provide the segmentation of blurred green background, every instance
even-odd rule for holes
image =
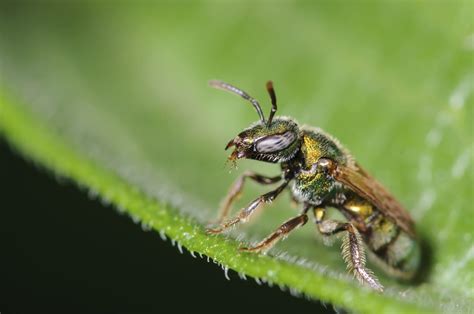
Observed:
[[[256,169],[267,174],[276,174],[279,167],[250,161],[239,162],[239,169],[230,174],[224,163],[227,156],[223,149],[228,140],[257,118],[253,109],[241,99],[209,88],[208,79],[222,79],[240,87],[259,100],[267,113],[270,104],[263,85],[269,79],[273,79],[279,102],[279,114],[292,116],[301,123],[321,127],[341,140],[364,167],[382,182],[410,209],[431,256],[423,265],[429,274],[419,286],[400,285],[372,267],[397,299],[402,292],[410,303],[428,303],[444,310],[471,305],[474,294],[473,197],[473,52],[474,48],[473,5],[472,1],[432,2],[216,2],[103,3],[87,2],[36,4],[2,3],[0,13],[0,87],[78,152],[123,178],[150,196],[170,204],[200,224],[214,217],[219,202],[236,176],[245,169]],[[319,241],[314,228],[309,223],[273,250],[306,259],[318,269],[326,269],[335,277],[346,272],[337,245],[327,248]],[[296,212],[290,207],[288,195],[284,195],[256,221],[233,232],[236,236],[244,232],[247,241],[260,239]],[[265,190],[248,184],[239,205],[243,205]]]

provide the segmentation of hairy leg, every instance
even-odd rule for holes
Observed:
[[[221,223],[217,228],[208,228],[206,231],[211,234],[216,234],[220,233],[233,226],[241,222],[246,222],[255,211],[258,207],[265,203],[271,203],[287,186],[289,182],[286,181],[276,189],[272,191],[262,195],[250,203],[249,205],[242,209],[240,211],[236,216],[226,221]]]
[[[360,282],[367,284],[372,288],[381,292],[383,291],[383,287],[372,272],[365,267],[365,262],[366,262],[362,239],[360,234],[356,228],[350,223],[327,219],[324,219],[325,213],[324,208],[315,208],[314,211],[315,220],[319,231],[325,235],[333,235],[341,232],[345,232],[341,248],[343,258],[347,265],[348,270],[353,273]]]

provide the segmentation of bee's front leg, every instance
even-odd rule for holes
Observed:
[[[372,272],[365,267],[366,259],[362,239],[359,232],[352,223],[328,219],[324,219],[325,213],[325,208],[315,208],[314,211],[315,220],[319,231],[324,235],[333,235],[342,232],[346,232],[343,239],[342,247],[342,256],[347,265],[347,267],[355,276],[360,282],[368,284],[372,288],[381,292],[383,291],[383,287]]]
[[[218,213],[217,223],[222,223],[227,217],[230,212],[231,206],[234,201],[238,198],[244,186],[245,180],[247,178],[251,179],[256,182],[262,185],[268,185],[276,183],[282,179],[281,175],[270,177],[258,174],[252,171],[246,171],[241,175],[240,175],[232,185],[222,203],[219,209],[219,215]]]
[[[207,233],[216,234],[220,233],[233,226],[241,222],[246,222],[259,206],[263,205],[262,204],[271,202],[288,186],[288,181],[286,181],[276,189],[272,191],[262,195],[253,201],[247,206],[240,211],[236,216],[222,223],[216,228],[208,228],[206,231]]]

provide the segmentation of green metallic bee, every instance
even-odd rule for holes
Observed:
[[[343,232],[342,255],[348,268],[359,281],[379,291],[383,291],[383,287],[371,271],[365,267],[364,243],[377,264],[390,275],[396,278],[407,280],[414,276],[420,263],[420,247],[417,241],[413,221],[401,204],[379,183],[358,165],[350,154],[337,140],[320,129],[306,126],[301,127],[291,118],[274,116],[277,109],[276,97],[271,80],[266,86],[271,99],[272,106],[268,119],[264,117],[259,103],[245,92],[229,84],[219,81],[211,81],[210,85],[239,95],[250,102],[256,110],[260,119],[239,134],[227,144],[226,148],[236,147],[229,157],[229,161],[245,158],[274,163],[281,163],[282,175],[269,177],[248,171],[242,174],[232,186],[220,209],[218,220],[219,227],[207,229],[208,233],[217,234],[239,223],[247,222],[256,209],[265,203],[270,203],[284,190],[289,187],[294,200],[303,205],[301,213],[285,222],[271,234],[253,247],[241,248],[242,251],[265,252],[295,229],[304,225],[308,220],[308,212],[313,211],[315,224],[321,234],[329,236]],[[241,210],[235,217],[227,219],[233,202],[239,195],[247,178],[266,186],[282,181],[277,188],[257,198]],[[325,218],[327,208],[334,208],[340,211],[347,221],[339,221]]]

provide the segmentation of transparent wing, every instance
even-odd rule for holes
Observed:
[[[367,172],[357,165],[358,169],[354,169],[354,168],[338,165],[335,173],[334,178],[356,192],[361,196],[365,198],[369,201],[387,216],[391,218],[406,232],[411,236],[415,236],[414,223],[407,211],[403,207],[383,186],[367,173]]]

